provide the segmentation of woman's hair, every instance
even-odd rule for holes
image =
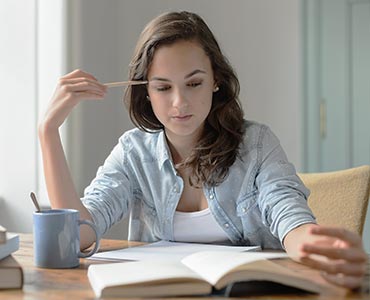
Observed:
[[[238,99],[240,88],[238,79],[227,59],[222,53],[217,41],[205,22],[196,14],[185,11],[181,12],[172,12],[163,14],[152,20],[145,28],[140,36],[129,67],[129,80],[147,80],[147,75],[156,50],[163,45],[168,45],[183,40],[197,42],[204,50],[211,62],[215,80],[219,90],[213,94],[212,105],[210,112],[205,121],[204,129],[197,144],[187,159],[176,167],[181,168],[191,168],[190,185],[199,187],[203,184],[211,186],[217,186],[225,179],[239,152],[239,146],[242,141],[244,132],[243,113]],[[128,106],[131,119],[136,126],[145,131],[151,132],[163,129],[162,125],[153,112],[150,101],[147,100],[147,86],[128,86],[124,98]]]

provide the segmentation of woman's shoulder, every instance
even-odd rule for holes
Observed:
[[[266,144],[274,144],[279,143],[278,139],[272,131],[268,125],[256,121],[250,120],[244,120],[244,137],[243,141],[244,147],[248,148],[262,146]]]
[[[135,128],[125,132],[119,139],[119,144],[122,150],[127,154],[136,154],[140,156],[143,155],[147,155],[151,156],[150,153],[155,154],[157,150],[157,146],[160,139],[161,134],[163,134],[162,131],[148,132],[142,130],[137,128]]]
[[[244,128],[246,132],[256,132],[260,130],[261,130],[261,128],[267,127],[266,125],[253,120],[244,119]]]
[[[257,138],[262,136],[268,132],[272,132],[271,131],[268,125],[252,120],[244,120],[244,130],[245,134],[244,137],[248,139],[249,138],[254,137],[252,138]]]
[[[132,129],[127,131],[123,133],[121,137],[119,139],[120,143],[125,144],[131,144],[134,146],[142,146],[147,144],[151,144],[156,141],[157,141],[161,132],[162,131],[147,132],[138,128],[134,128]]]
[[[151,132],[145,131],[136,127],[134,128],[126,131],[122,134],[121,138],[137,138],[141,139],[146,138],[152,138],[158,135],[161,131],[153,131]]]

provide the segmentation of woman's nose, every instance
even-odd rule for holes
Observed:
[[[182,91],[178,89],[174,91],[173,96],[173,107],[180,108],[182,108],[188,106],[188,102],[186,97]]]

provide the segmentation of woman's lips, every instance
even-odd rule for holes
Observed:
[[[193,115],[181,115],[177,116],[173,116],[174,119],[180,121],[185,121],[189,120],[192,116]]]

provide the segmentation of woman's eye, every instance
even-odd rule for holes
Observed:
[[[155,88],[156,90],[161,92],[166,91],[170,89],[170,86],[159,86]]]
[[[187,85],[191,87],[196,87],[202,84],[202,82],[192,82]]]

